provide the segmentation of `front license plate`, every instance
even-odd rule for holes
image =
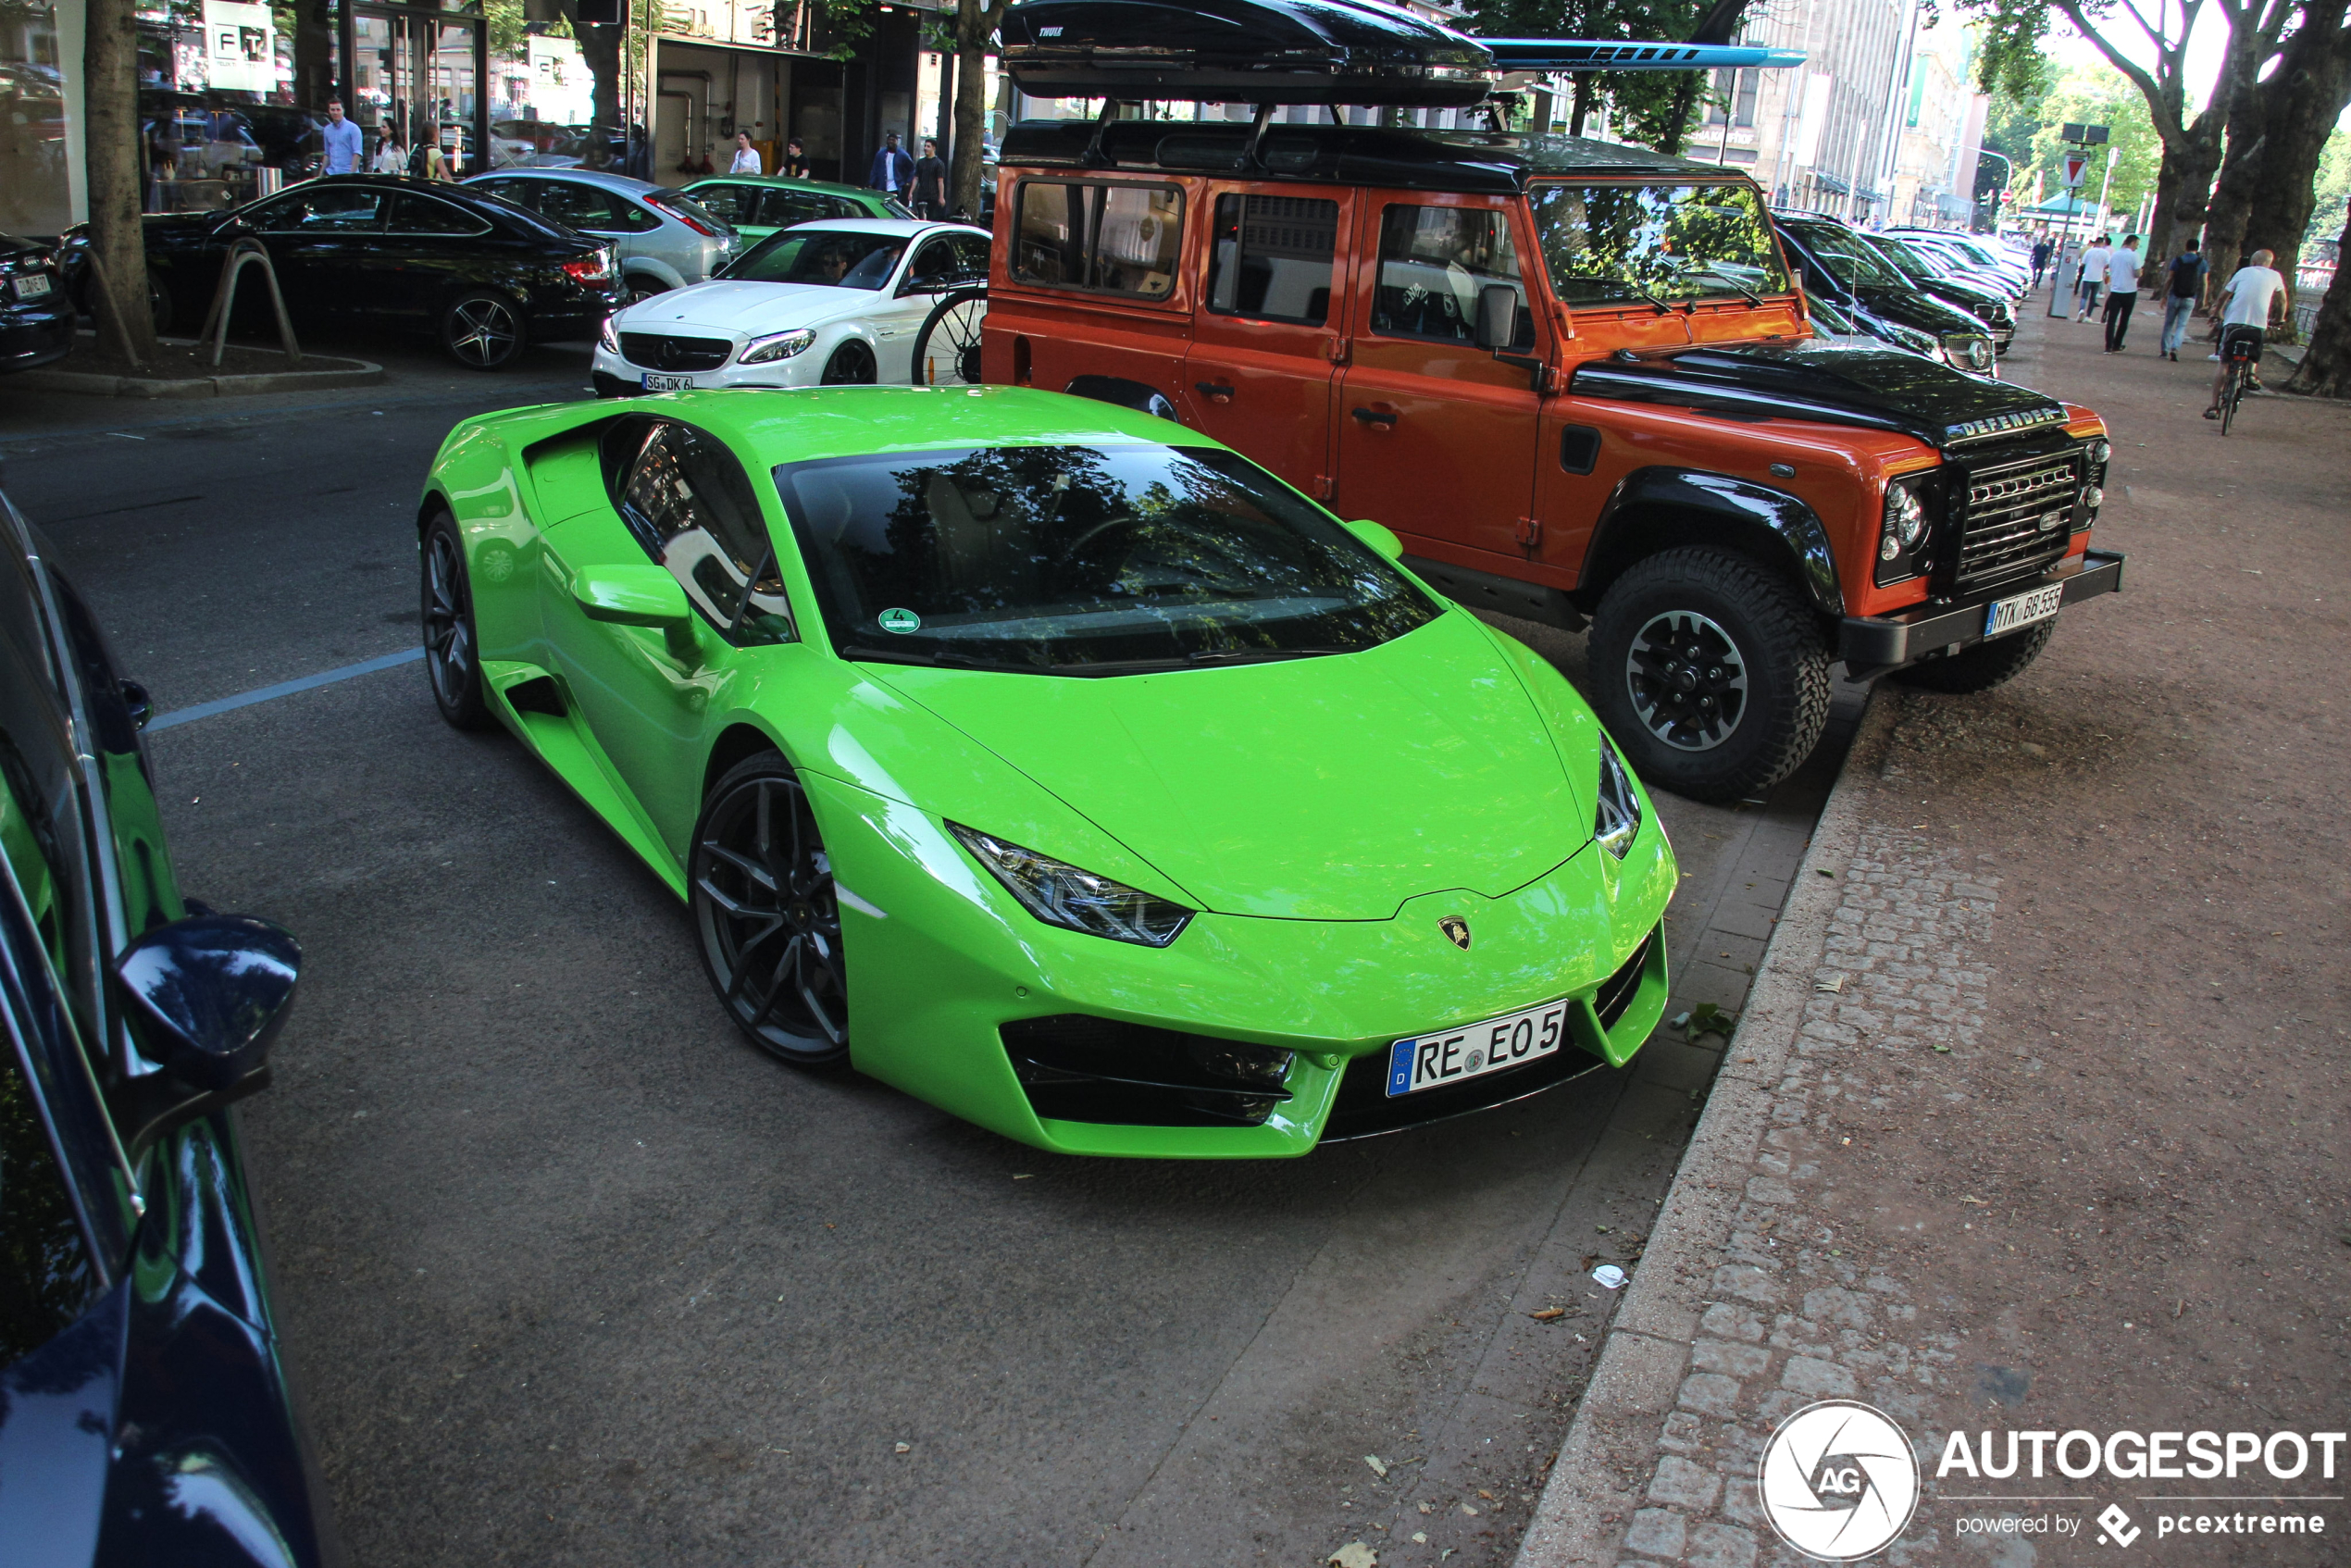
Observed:
[[[18,299],[32,299],[48,295],[52,291],[52,280],[46,276],[39,274],[19,276],[13,281],[13,289]]]
[[[644,391],[651,392],[684,390],[692,390],[696,384],[693,377],[689,374],[667,374],[648,372],[643,375],[642,382]]]
[[[1984,630],[1984,637],[1995,637],[2055,616],[2061,606],[2063,589],[2061,584],[2039,589],[2024,594],[1994,602],[1989,605]]]
[[[1457,1030],[1397,1040],[1392,1046],[1386,1094],[1394,1097],[1447,1085],[1521,1064],[1559,1050],[1566,1037],[1568,1010],[1575,1003],[1570,999],[1561,999],[1529,1010],[1477,1023]]]

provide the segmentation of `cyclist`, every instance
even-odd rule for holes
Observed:
[[[2233,339],[2241,344],[2236,355],[2249,364],[2248,388],[2260,390],[2258,370],[2267,328],[2279,303],[2291,309],[2291,295],[2283,278],[2269,265],[2275,258],[2270,249],[2257,250],[2223,287],[2214,311],[2220,317],[2220,352],[2210,356],[2220,364],[2211,390],[2211,401],[2203,417],[2218,421],[2228,379]]]

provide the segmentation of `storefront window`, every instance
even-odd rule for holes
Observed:
[[[57,234],[71,223],[67,156],[68,133],[54,0],[16,0],[0,12],[0,232],[46,236]]]

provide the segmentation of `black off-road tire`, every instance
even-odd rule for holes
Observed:
[[[443,509],[433,514],[424,531],[420,552],[421,600],[420,616],[429,684],[443,720],[463,730],[487,730],[498,723],[489,706],[483,686],[479,645],[466,555],[461,536],[450,514]]]
[[[1611,585],[1597,609],[1588,644],[1595,709],[1643,780],[1689,798],[1712,803],[1753,797],[1787,775],[1811,752],[1826,724],[1832,693],[1831,659],[1820,622],[1796,585],[1742,555],[1713,547],[1689,546],[1666,551],[1636,564]],[[1718,677],[1727,668],[1741,679],[1735,719],[1698,750],[1660,734],[1662,709],[1637,700],[1629,664],[1636,642],[1687,630],[1727,644],[1730,653],[1707,665]]]
[[[1942,693],[1963,694],[1985,691],[2008,682],[2033,663],[2051,640],[2057,624],[2054,617],[2024,630],[1974,645],[1954,655],[1930,658],[1892,672],[1889,678],[1906,687]]]

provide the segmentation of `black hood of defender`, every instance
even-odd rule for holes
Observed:
[[[2064,422],[2066,412],[2057,401],[2029,389],[1962,374],[1943,364],[1896,349],[1844,346],[1806,339],[1799,342],[1698,346],[1650,357],[1600,359],[1577,367],[1571,385],[1574,394],[1657,403],[1758,417],[1791,418],[1898,431],[1944,449]],[[1960,317],[1974,331],[1983,330],[1972,317]]]

